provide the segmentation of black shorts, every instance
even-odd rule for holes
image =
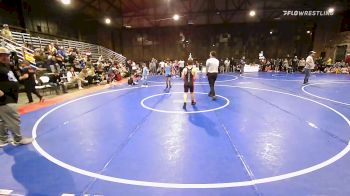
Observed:
[[[167,74],[166,77],[170,77],[172,76]]]
[[[184,86],[184,92],[186,92],[190,91],[192,94],[194,91],[194,84],[192,83],[185,83]]]

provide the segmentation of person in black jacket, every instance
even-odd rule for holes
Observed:
[[[26,94],[29,102],[27,103],[31,103],[33,102],[32,93],[36,95],[40,100],[40,102],[43,102],[44,100],[43,96],[41,96],[34,86],[36,86],[35,75],[35,70],[32,70],[34,69],[30,67],[30,63],[27,61],[23,61],[21,64],[21,68],[20,73],[21,71],[21,75],[19,78],[23,83],[24,85]]]
[[[20,117],[15,107],[18,100],[18,94],[19,86],[18,81],[13,72],[9,69],[10,57],[10,53],[6,48],[0,47],[0,148],[5,146],[9,143],[8,136],[8,130],[12,133],[13,138],[12,145],[20,145],[29,144],[34,140],[31,138],[26,138],[22,137],[20,130]]]

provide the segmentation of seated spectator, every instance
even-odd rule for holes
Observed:
[[[105,72],[104,72],[102,63],[99,63],[97,66],[97,68],[95,72],[97,76],[101,82],[105,80]]]
[[[349,68],[345,66],[341,68],[341,73],[344,74],[349,74]]]
[[[122,80],[122,76],[120,72],[118,71],[117,71],[116,75],[115,79],[116,77],[116,81],[121,81]]]
[[[67,58],[64,50],[63,47],[58,47],[58,48],[56,56],[56,60],[60,67],[64,67],[65,66],[64,62],[66,59]]]
[[[86,79],[88,75],[88,69],[84,68],[86,69],[81,69],[83,70],[79,73],[79,77],[82,82],[87,83],[89,82],[86,80]]]
[[[347,53],[346,57],[345,58],[345,63],[348,65],[346,66],[350,66],[350,53]]]
[[[118,70],[118,71],[121,75],[123,78],[127,76],[128,74],[126,69],[124,68],[126,67],[120,67]]]
[[[68,66],[74,66],[74,65],[76,58],[76,54],[73,50],[72,48],[69,48],[67,52],[67,56]]]
[[[65,93],[67,93],[67,83],[63,81],[60,73],[57,69],[56,72],[52,73],[46,73],[45,75],[49,77],[49,83],[54,89],[57,95],[61,94],[60,93],[59,91],[61,87],[62,88],[62,92]]]
[[[112,83],[115,79],[115,75],[116,77],[115,71],[117,70],[114,66],[110,66],[110,68],[107,73],[107,83]]]
[[[82,68],[80,62],[76,59],[74,59],[73,64],[74,70],[77,72],[81,72]]]
[[[272,70],[271,65],[267,65],[265,68],[265,71],[268,72],[272,72]]]
[[[75,83],[79,84],[78,85],[79,90],[83,89],[82,86],[81,82],[82,82],[81,78],[79,77],[79,73],[75,72],[73,66],[72,68],[71,66],[70,71],[67,72],[67,80],[69,84]]]
[[[55,56],[56,56],[57,52],[57,48],[56,50],[54,43],[51,43],[49,44],[47,49],[50,55]]]
[[[332,68],[329,66],[327,66],[324,71],[326,73],[332,73]]]
[[[336,74],[340,74],[341,72],[341,68],[338,66],[336,66],[335,71]]]
[[[129,77],[128,81],[128,85],[138,85],[138,80],[140,79],[134,76],[131,77]]]
[[[88,84],[95,84],[93,83],[97,84],[95,83],[99,84],[100,82],[98,75],[96,75],[95,70],[93,66],[89,67],[86,68],[87,72],[86,80],[88,81]]]
[[[47,56],[45,55],[43,50],[39,48],[38,48],[34,50],[34,57],[36,64],[36,66],[41,67],[46,67],[44,68],[48,67],[46,61],[47,63]]]
[[[12,32],[10,30],[8,25],[6,23],[5,25],[4,23],[3,28],[1,31],[1,35],[6,38],[10,40],[13,40]]]

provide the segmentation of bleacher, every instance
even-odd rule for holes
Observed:
[[[115,58],[119,62],[124,62],[126,58],[122,55],[118,53],[104,47],[98,45],[82,42],[65,39],[59,40],[48,39],[44,38],[31,36],[31,34],[12,31],[12,35],[14,39],[14,43],[1,36],[0,37],[7,43],[14,46],[21,59],[23,58],[21,51],[25,50],[29,53],[33,53],[33,51],[23,46],[25,43],[29,44],[35,48],[42,48],[46,46],[51,43],[55,43],[57,42],[59,46],[63,46],[65,50],[69,48],[69,47],[76,48],[82,53],[86,53],[90,52],[93,60],[97,60],[102,55],[104,59]]]

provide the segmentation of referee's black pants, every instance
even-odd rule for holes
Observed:
[[[217,78],[218,73],[209,73],[207,74],[209,85],[210,85],[210,89],[209,96],[215,96],[215,87],[214,89],[215,85],[215,82]]]

